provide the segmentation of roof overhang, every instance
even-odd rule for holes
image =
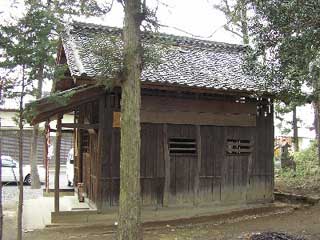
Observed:
[[[28,121],[33,125],[56,117],[56,115],[63,114],[73,111],[79,106],[85,103],[94,101],[106,93],[106,89],[102,86],[93,86],[83,85],[64,91],[57,93],[52,96],[46,97],[33,102],[28,104],[26,108],[27,116]],[[63,103],[61,103],[61,99],[63,99]]]
[[[219,89],[203,87],[193,87],[179,84],[163,83],[146,82],[142,82],[141,87],[144,89],[149,89],[160,90],[171,91],[191,93],[208,94],[216,95],[237,96],[256,97],[271,98],[275,98],[275,94],[270,93],[266,91],[261,91],[261,92],[245,90],[227,89]]]

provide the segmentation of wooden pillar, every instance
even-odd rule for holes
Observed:
[[[251,179],[253,172],[253,164],[254,158],[253,160],[254,151],[256,151],[254,138],[252,136],[251,138],[251,142],[250,147],[251,151],[248,157],[248,164],[247,175],[246,192],[246,200],[248,203],[251,199],[250,200],[251,183]]]
[[[169,205],[170,197],[170,158],[168,141],[167,124],[164,124],[163,127],[163,145],[164,153],[165,171],[165,178],[164,187],[163,202],[163,206],[167,206]]]
[[[59,185],[60,167],[60,158],[61,140],[61,120],[63,115],[58,115],[57,119],[57,123],[56,140],[55,159],[55,181],[54,200],[54,208],[55,212],[59,212]]]
[[[196,207],[199,203],[199,192],[200,178],[201,160],[201,129],[200,125],[197,125],[196,128],[196,133],[197,151],[197,156],[195,168],[194,191],[194,196],[193,203]]]

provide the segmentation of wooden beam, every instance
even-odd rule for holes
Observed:
[[[193,202],[194,206],[198,206],[199,202],[199,194],[200,178],[201,160],[202,156],[201,149],[201,128],[198,124],[196,127],[196,133],[197,151],[197,156],[195,169],[194,188]]]
[[[87,129],[98,129],[99,127],[99,123],[95,124],[90,124],[74,123],[62,123],[61,126],[63,128],[72,128]]]
[[[164,187],[163,202],[163,206],[168,206],[170,201],[170,158],[168,140],[168,130],[167,124],[163,124],[163,147],[164,153],[165,171],[165,178]]]
[[[141,123],[157,123],[180,124],[203,125],[228,126],[236,126],[251,127],[256,126],[256,115],[250,114],[229,114],[225,113],[219,114],[203,112],[204,113],[198,112],[189,112],[175,111],[171,112],[151,111],[147,111],[141,110]]]
[[[57,124],[56,140],[55,159],[55,182],[54,203],[54,209],[56,213],[59,212],[59,185],[60,167],[60,158],[61,140],[61,120],[63,116],[64,115],[58,115]]]
[[[63,133],[73,133],[74,131],[70,129],[70,130],[65,129],[60,131]],[[50,132],[57,132],[57,130],[55,129],[50,129]]]

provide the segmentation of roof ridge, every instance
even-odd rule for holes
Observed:
[[[239,51],[245,50],[246,46],[245,45],[228,43],[209,40],[206,40],[198,38],[194,38],[190,37],[164,33],[160,32],[152,33],[154,32],[143,32],[143,34],[147,35],[152,38],[156,38],[158,37],[161,39],[170,40],[181,44],[196,45],[208,48],[213,47],[215,48],[220,47],[232,49],[241,50]],[[78,21],[74,21],[68,24],[75,28],[79,28],[90,29],[107,31],[112,32],[116,32],[118,33],[122,31],[122,28],[108,26],[99,24],[82,22]]]

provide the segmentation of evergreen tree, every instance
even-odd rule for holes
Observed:
[[[136,0],[120,0],[124,8],[125,18],[124,16],[123,39],[124,44],[123,53],[122,75],[124,76],[124,80],[121,85],[122,92],[121,97],[121,139],[120,162],[120,188],[119,211],[119,219],[118,240],[139,240],[143,238],[141,226],[141,200],[140,177],[140,148],[141,144],[140,129],[141,88],[141,76],[142,68],[149,64],[157,64],[158,60],[155,48],[151,54],[149,49],[142,45],[140,28],[143,27],[148,30],[157,29],[158,26],[156,14],[156,10],[152,10],[146,6],[146,1]]]
[[[79,0],[75,1],[45,1],[25,0],[24,5],[26,9],[25,15],[23,17],[29,32],[31,40],[33,39],[27,47],[33,51],[33,57],[30,63],[27,67],[28,71],[28,77],[35,80],[37,83],[33,82],[32,92],[28,92],[37,98],[41,98],[42,94],[42,88],[44,79],[48,79],[52,80],[55,65],[54,58],[58,42],[58,33],[64,23],[65,20],[73,16],[78,16],[82,15],[91,16],[98,16],[107,13],[111,8],[111,4],[100,5],[95,1],[83,1]],[[35,125],[33,129],[33,135],[32,139],[30,160],[31,166],[31,180],[33,188],[40,188],[40,183],[37,168],[37,154],[38,125]],[[2,29],[2,32],[6,31],[8,36],[2,36],[5,38],[10,38],[14,36],[15,32],[9,32],[12,28],[6,30]],[[6,23],[13,27],[19,22],[15,21],[12,23]],[[4,63],[2,67],[6,68],[7,67]],[[1,47],[5,49],[6,45]],[[2,27],[7,27],[2,24]]]
[[[221,0],[219,4],[215,4],[213,8],[217,9],[222,12],[225,16],[227,20],[227,23],[223,26],[225,30],[226,30],[234,34],[242,39],[243,44],[247,45],[249,42],[248,16],[248,1],[246,0],[238,0],[234,1],[228,0]]]
[[[111,9],[111,4],[100,5],[97,1],[91,0],[57,1],[59,0],[52,1],[24,0],[25,12],[21,18],[8,21],[3,21],[0,25],[0,50],[3,56],[0,60],[1,78],[3,82],[2,87],[5,93],[5,97],[18,97],[19,101],[19,156],[20,178],[19,188],[18,223],[17,239],[22,239],[23,182],[21,170],[23,162],[22,155],[23,147],[22,143],[23,133],[23,120],[24,96],[27,94],[35,95],[37,98],[41,97],[42,85],[44,78],[52,79],[54,68],[54,54],[56,51],[58,40],[58,33],[67,18],[71,16],[77,16],[81,15],[92,16],[96,16],[107,13]],[[31,162],[32,168],[31,174],[33,175],[32,179],[38,181],[37,176],[37,169],[35,160],[36,144],[38,129],[36,125],[33,132],[33,157]],[[33,87],[35,78],[38,82],[37,87]]]
[[[3,95],[17,98],[19,101],[19,113],[18,117],[19,127],[19,196],[17,220],[17,238],[18,240],[22,239],[22,229],[23,183],[23,173],[22,175],[23,163],[22,155],[23,151],[23,117],[24,97],[27,91],[26,86],[31,83],[31,79],[27,77],[27,68],[28,68],[32,58],[32,50],[27,47],[33,42],[32,36],[27,25],[26,19],[22,19],[13,25],[1,26],[0,37],[0,46],[3,53],[3,57],[0,66],[6,75],[3,76],[4,82],[2,86],[5,90]]]
[[[238,0],[234,1],[230,0],[221,0],[220,4],[214,5],[214,7],[224,13],[224,14],[228,22],[224,25],[224,29],[236,35],[241,38],[243,43],[247,45],[250,43],[250,32],[251,28],[249,29],[250,25],[250,21],[255,18],[254,14],[252,1],[244,0]],[[292,112],[292,119],[289,123],[292,129],[293,135],[294,150],[297,151],[299,150],[298,139],[298,124],[299,120],[296,116],[296,111],[297,107],[305,103],[305,99],[301,99],[300,89],[298,89],[298,93],[296,95],[288,94],[285,99],[276,102],[276,116],[279,116],[279,119],[283,119],[283,114],[287,113]],[[261,52],[262,59],[266,59],[265,52]],[[251,12],[251,17],[248,17],[250,10]],[[281,104],[281,103],[285,102],[285,105]],[[254,37],[254,33],[251,37],[255,38]]]
[[[302,1],[294,0],[287,1],[275,0],[268,0],[264,1],[258,0],[250,0],[254,14],[250,21],[250,30],[254,51],[251,56],[256,69],[260,65],[258,72],[276,86],[283,88],[285,85],[285,91],[281,92],[281,98],[295,110],[295,107],[311,100],[314,102],[316,113],[315,119],[318,119],[319,113],[319,93],[318,89],[319,77],[319,47],[320,43],[319,39],[320,35],[318,24],[314,19],[319,19],[320,15],[320,6],[317,1],[307,0]],[[310,97],[301,91],[303,84],[313,88],[313,93]],[[297,134],[297,119],[293,119],[294,131],[295,139]],[[317,132],[318,145],[320,148],[320,136]],[[319,152],[319,165],[320,163],[320,150]],[[262,57],[264,61],[260,61]],[[316,126],[320,125],[317,122]]]

